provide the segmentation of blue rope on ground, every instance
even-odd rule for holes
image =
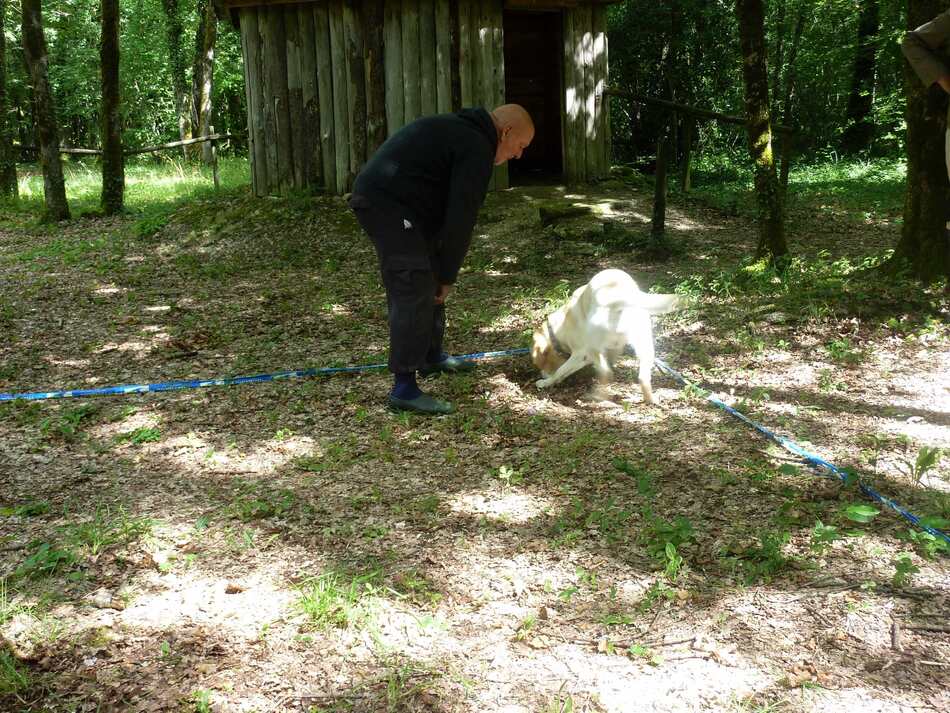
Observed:
[[[766,437],[802,459],[820,474],[829,477],[836,477],[847,484],[848,475],[833,464],[807,451],[793,441],[775,433],[709,394],[706,400],[742,421]],[[906,510],[897,503],[882,495],[866,484],[859,483],[859,489],[868,497],[895,512],[914,525],[950,544],[950,536],[942,531],[922,523],[918,517]],[[655,362],[660,369],[683,385],[692,384],[684,376],[657,357]]]
[[[126,385],[89,389],[77,389],[46,392],[0,393],[0,402],[22,400],[40,400],[139,393],[159,392],[216,386],[226,386],[348,373],[357,373],[384,369],[388,365],[380,363],[360,366],[315,368],[246,376],[201,380],[182,380],[140,385]],[[839,478],[843,482],[847,482],[847,474],[831,463],[807,451],[790,439],[778,435],[709,394],[705,399],[739,419],[765,436],[801,458],[820,473]],[[897,513],[916,526],[950,544],[950,536],[939,530],[922,523],[919,518],[865,484],[859,484],[860,490],[869,497]],[[456,357],[468,361],[527,354],[530,350],[525,347],[507,350],[472,353]],[[692,384],[684,376],[657,357],[656,362],[658,367],[682,385]]]
[[[388,365],[381,363],[360,366],[315,368],[279,372],[267,374],[200,380],[185,380],[133,385],[124,385],[90,389],[78,389],[44,392],[18,393],[0,393],[0,402],[19,400],[40,400],[139,393],[159,392],[216,386],[226,386],[275,381],[287,379],[362,372],[385,369]],[[456,358],[469,361],[524,354],[530,351],[525,348],[499,351],[481,352],[457,356]]]

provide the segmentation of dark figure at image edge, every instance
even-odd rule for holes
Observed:
[[[902,51],[911,66],[924,85],[934,92],[941,92],[947,105],[947,113],[945,143],[945,154],[948,176],[950,181],[950,103],[945,95],[950,94],[950,9],[916,29],[907,33],[901,45]],[[946,230],[950,240],[950,205],[948,204]]]

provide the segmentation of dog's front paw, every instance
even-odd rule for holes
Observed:
[[[548,387],[553,383],[551,379],[548,379],[540,379],[535,382],[535,386],[539,389],[544,389]]]

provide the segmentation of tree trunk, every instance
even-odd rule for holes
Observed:
[[[847,127],[842,138],[842,149],[848,153],[856,153],[868,149],[873,138],[874,128],[871,118],[876,74],[876,46],[879,27],[879,7],[878,0],[861,0],[857,41],[857,49],[846,115]]]
[[[195,39],[195,57],[193,67],[193,91],[192,102],[194,110],[192,121],[196,136],[208,136],[212,117],[213,74],[214,64],[214,52],[217,35],[216,17],[212,0],[198,0],[198,11],[199,21]],[[210,164],[212,159],[211,142],[200,143],[201,160],[206,164]]]
[[[776,35],[775,48],[773,57],[771,91],[775,102],[781,95],[780,85],[784,58],[784,46],[786,30],[786,0],[779,0],[778,4],[776,22]],[[777,105],[775,111],[777,116]]]
[[[178,0],[161,0],[166,19],[166,32],[172,76],[172,82],[174,91],[179,128],[179,140],[185,140],[192,137],[192,102],[186,75],[186,64],[181,40],[183,32],[183,26],[179,12]],[[187,159],[187,147],[182,146],[182,157]]]
[[[10,119],[6,86],[6,50],[4,33],[6,0],[0,0],[0,199],[17,198],[18,192],[16,169],[16,157],[12,141],[13,139]]]
[[[123,209],[124,179],[124,163],[121,136],[119,65],[119,21],[118,0],[101,0],[101,30],[100,61],[102,88],[101,114],[102,174],[102,194],[101,201],[103,210],[106,215],[119,214]]]
[[[41,0],[22,0],[22,29],[24,52],[32,83],[36,121],[36,133],[40,149],[40,159],[44,177],[44,192],[46,211],[45,220],[59,221],[69,219],[70,213],[66,196],[62,164],[59,152],[60,144],[55,105],[48,79],[48,56],[42,23]]]
[[[764,15],[763,0],[737,0],[737,9],[745,86],[745,100],[750,151],[755,165],[755,185],[758,207],[759,240],[755,257],[766,257],[772,262],[783,262],[788,252],[784,232],[782,201],[772,147],[772,139],[764,30]]]
[[[927,282],[950,277],[950,244],[946,227],[950,202],[950,184],[944,159],[948,95],[936,85],[924,87],[907,62],[904,62],[904,80],[907,99],[906,115],[908,164],[907,169],[907,188],[901,237],[888,267],[894,271],[909,267],[914,276]],[[908,0],[908,27],[912,29],[924,24],[948,8],[947,0]]]
[[[806,12],[804,2],[799,8],[795,26],[791,48],[789,52],[783,90],[782,123],[786,126],[795,126],[791,114],[792,101],[794,94],[797,77],[796,66],[797,54],[801,43],[806,17]],[[783,146],[780,182],[782,187],[783,197],[788,184],[791,157],[792,153],[791,145]],[[791,144],[794,140],[794,135],[787,133],[780,139],[787,144]]]

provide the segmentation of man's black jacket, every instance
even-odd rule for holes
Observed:
[[[370,202],[403,211],[411,222],[420,229],[430,244],[437,261],[433,267],[440,284],[453,284],[470,245],[472,231],[485,196],[492,172],[497,143],[497,131],[489,113],[481,108],[420,118],[400,129],[381,146],[362,169],[354,184],[354,194],[365,196]]]

